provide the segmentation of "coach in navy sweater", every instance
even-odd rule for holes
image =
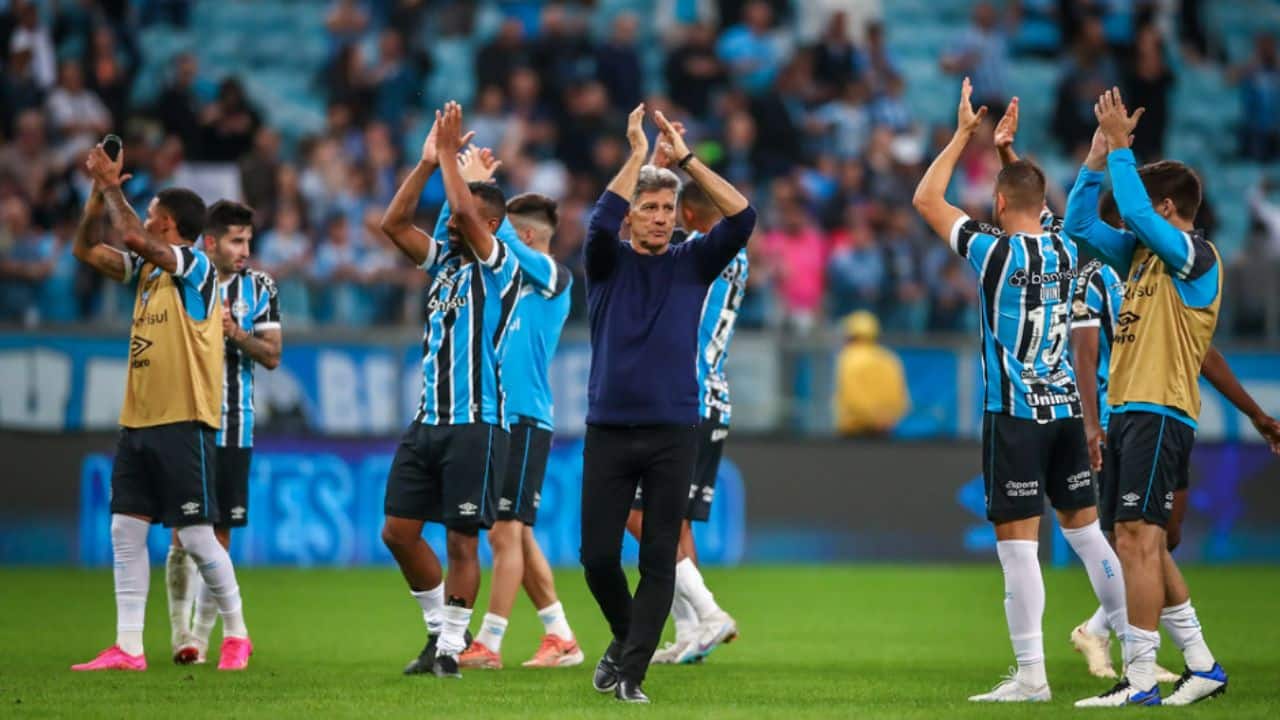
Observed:
[[[643,165],[649,146],[642,126],[644,105],[631,112],[627,133],[632,155],[597,202],[589,222],[585,256],[592,355],[583,473],[581,559],[589,586],[610,625],[614,638],[595,671],[594,688],[628,702],[647,702],[641,686],[671,605],[674,589],[676,548],[695,464],[698,409],[696,366],[698,322],[708,287],[747,242],[755,225],[755,212],[739,192],[694,157],[675,128],[658,112],[654,118],[682,167],[725,216],[706,236],[673,246],[679,178],[671,171]],[[644,516],[639,563],[641,578],[633,601],[621,563],[621,545],[627,517],[638,485],[643,489]],[[630,229],[629,243],[618,238],[623,224]]]

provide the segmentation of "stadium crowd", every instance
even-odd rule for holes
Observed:
[[[200,63],[196,52],[171,60],[159,93],[139,93],[134,83],[143,67],[142,28],[189,23],[190,0],[44,2],[0,2],[0,283],[0,322],[35,326],[80,322],[124,322],[131,297],[77,266],[69,247],[89,183],[82,172],[84,153],[107,131],[124,136],[129,198],[140,208],[161,188],[182,184],[207,195],[242,198],[260,213],[253,260],[279,280],[282,313],[291,327],[418,323],[422,276],[395,254],[376,226],[425,133],[428,110],[441,98],[428,97],[436,40],[469,37],[471,71],[450,85],[465,103],[467,127],[503,161],[499,179],[510,193],[537,191],[560,200],[561,225],[552,252],[577,274],[571,323],[585,316],[582,258],[586,211],[624,157],[625,113],[642,100],[684,122],[691,145],[761,209],[741,327],[781,327],[801,333],[829,326],[853,311],[872,310],[887,333],[908,334],[976,329],[973,280],[957,259],[930,236],[910,206],[910,191],[950,129],[932,127],[906,99],[907,79],[888,44],[879,0],[656,0],[646,13],[602,11],[610,3],[342,0],[298,12],[324,12],[328,56],[310,89],[325,103],[324,130],[303,136],[267,121],[272,97],[251,97],[243,78]],[[1051,146],[1021,150],[1081,159],[1093,128],[1092,104],[1101,89],[1117,84],[1146,111],[1138,156],[1160,157],[1177,71],[1185,63],[1209,63],[1238,88],[1244,112],[1238,139],[1240,156],[1262,162],[1280,155],[1280,65],[1274,37],[1262,34],[1249,61],[1230,65],[1212,51],[1198,1],[1184,0],[1178,12],[1144,0],[1020,0],[1000,6],[974,2],[971,21],[937,59],[937,72],[974,77],[975,98],[999,117],[1021,57],[1057,58],[1062,68],[1052,95]],[[1249,236],[1233,259],[1226,328],[1240,336],[1280,333],[1265,291],[1280,268],[1280,206],[1262,182],[1251,192]],[[999,161],[985,131],[963,159],[954,197],[975,217],[986,217]],[[421,207],[434,213],[444,195],[438,177],[427,186]],[[1068,162],[1057,189],[1057,208],[1077,166]],[[480,32],[485,9],[501,11],[492,31]],[[1213,228],[1211,210],[1199,222]]]

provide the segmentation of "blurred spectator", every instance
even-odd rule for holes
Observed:
[[[9,196],[0,205],[0,274],[3,279],[3,289],[0,293],[0,317],[21,321],[24,325],[32,326],[41,321],[40,299],[42,287],[54,273],[59,246],[53,235],[32,226],[29,206],[18,196]],[[57,318],[63,322],[69,318]]]
[[[137,60],[118,50],[114,32],[109,27],[100,26],[92,34],[91,45],[85,61],[86,82],[102,101],[114,122],[122,124],[129,108],[133,74],[136,69]]]
[[[362,252],[352,239],[349,221],[344,213],[334,213],[325,220],[323,235],[311,267],[311,278],[317,285],[317,306],[314,314],[320,323],[342,322],[357,326],[370,324],[373,319],[373,312],[363,287],[366,278],[362,263]]]
[[[17,48],[9,54],[9,60],[0,79],[0,131],[6,139],[15,135],[15,119],[20,112],[26,109],[40,107],[44,98],[44,93],[35,79],[31,67],[32,52],[29,48]]]
[[[1250,260],[1263,259],[1280,260],[1280,204],[1269,197],[1270,184],[1264,175],[1249,192],[1249,203],[1254,221],[1260,225],[1262,241],[1261,247],[1264,251],[1260,258],[1256,253],[1249,253]]]
[[[26,110],[19,114],[15,122],[15,135],[13,141],[0,148],[0,175],[7,175],[15,180],[26,198],[33,200],[40,197],[47,182],[62,169],[55,156],[48,146],[44,117],[38,110]]]
[[[824,97],[830,98],[838,95],[855,76],[858,59],[857,51],[848,30],[847,15],[843,12],[837,12],[833,14],[814,47],[814,72],[820,91]]]
[[[640,55],[637,46],[638,20],[634,14],[626,12],[615,17],[609,39],[597,48],[595,57],[596,67],[596,78],[607,85],[612,108],[620,112],[628,112],[642,100],[644,76]]]
[[[810,117],[807,128],[814,141],[833,152],[841,160],[860,157],[869,139],[872,123],[871,114],[868,108],[868,94],[866,86],[860,82],[850,81],[844,87],[838,97],[820,106]]]
[[[330,35],[332,46],[338,48],[359,40],[361,35],[369,25],[369,14],[366,8],[356,0],[335,0],[328,11],[325,21],[325,25]]]
[[[717,54],[728,67],[729,73],[737,85],[754,95],[765,92],[773,83],[790,53],[787,42],[773,27],[773,12],[769,4],[761,0],[753,0],[744,6],[742,23],[728,28],[721,35],[717,44]]]
[[[249,104],[239,80],[229,76],[220,83],[217,99],[202,110],[200,119],[202,132],[199,160],[218,163],[233,163],[252,149],[254,136],[260,124],[259,114]]]
[[[398,127],[407,112],[417,107],[417,98],[420,94],[420,78],[405,56],[404,40],[399,30],[389,29],[383,31],[379,37],[378,52],[378,62],[370,76],[374,97],[374,118],[393,127]]]
[[[883,237],[887,286],[882,314],[886,328],[894,332],[919,333],[925,330],[928,320],[928,296],[925,281],[921,249],[923,242],[914,213],[908,207],[898,206],[889,211]]]
[[[1249,61],[1230,70],[1227,78],[1240,84],[1242,105],[1240,134],[1240,152],[1243,157],[1262,162],[1270,162],[1280,158],[1280,57],[1275,36],[1268,33],[1259,33],[1256,38],[1254,55]]]
[[[860,310],[847,317],[844,324],[846,343],[836,358],[835,391],[833,408],[837,433],[846,437],[864,436],[881,437],[889,435],[909,410],[911,400],[901,361],[895,353],[878,343],[879,326],[874,314]]]
[[[672,101],[690,114],[700,117],[707,115],[710,110],[712,94],[723,86],[726,76],[724,68],[715,52],[715,30],[709,25],[700,23],[688,27],[684,40],[673,49],[666,59],[665,74],[668,92]]]
[[[887,127],[896,134],[902,134],[911,132],[915,129],[913,114],[904,96],[905,90],[905,83],[899,75],[890,75],[885,83],[884,92],[877,96],[871,105],[871,117],[874,125]]]
[[[482,88],[488,86],[505,87],[516,68],[528,65],[530,61],[529,53],[524,43],[524,27],[518,18],[508,17],[502,23],[498,32],[491,42],[478,51],[475,61],[475,73],[477,86]]]
[[[873,93],[881,93],[890,77],[901,77],[897,62],[890,53],[884,38],[884,26],[878,22],[872,22],[867,28],[865,49],[857,57],[857,72]]]
[[[94,146],[112,126],[112,118],[105,105],[92,91],[85,87],[82,68],[78,62],[68,61],[60,66],[58,86],[50,93],[46,102],[47,112],[56,133],[62,139],[57,151],[64,164],[68,164],[79,154]]]
[[[259,220],[270,219],[276,205],[276,177],[280,162],[280,136],[273,128],[261,127],[255,135],[253,150],[239,161],[240,175],[240,183],[245,202],[256,211]]]
[[[1135,133],[1132,148],[1136,156],[1144,161],[1152,161],[1164,157],[1163,148],[1169,117],[1168,111],[1169,97],[1175,82],[1174,74],[1166,61],[1162,37],[1157,25],[1147,24],[1138,31],[1131,61],[1125,70],[1123,79],[1125,104],[1131,108],[1143,107],[1146,111],[1141,119],[1141,131]]]
[[[656,0],[656,6],[653,13],[655,29],[662,40],[667,43],[681,40],[680,33],[690,31],[695,25],[713,28],[719,25],[719,12],[716,0]]]
[[[174,59],[173,76],[157,98],[155,112],[166,134],[177,136],[188,149],[197,151],[201,139],[200,116],[201,100],[197,91],[198,62],[193,54],[183,53]]]
[[[374,101],[375,93],[371,76],[366,69],[361,48],[358,44],[350,44],[339,49],[328,66],[323,71],[320,79],[326,89],[330,107],[337,105],[344,105],[358,121],[363,121]]]
[[[758,225],[748,246],[748,254],[750,270],[743,300],[738,312],[738,323],[740,327],[759,329],[771,324],[776,315],[775,306],[777,270],[760,238],[761,230]]]
[[[938,332],[960,332],[976,327],[976,317],[974,313],[974,299],[978,296],[975,277],[962,260],[944,247],[938,246],[929,255],[932,262],[927,264],[937,269],[929,270],[929,276],[937,279],[930,287],[932,294],[932,308],[929,318],[928,330]]]
[[[786,319],[792,328],[801,333],[806,333],[814,327],[820,313],[823,300],[827,249],[823,237],[807,211],[797,190],[789,180],[781,179],[774,182],[772,209],[777,224],[763,238],[771,263],[777,268],[778,292]]]
[[[1093,108],[1102,92],[1118,84],[1119,76],[1107,45],[1102,22],[1097,15],[1090,14],[1083,17],[1078,36],[1068,59],[1064,62],[1058,88],[1052,128],[1065,153],[1073,153],[1082,146],[1087,147],[1097,126]],[[998,117],[997,112],[988,115]]]
[[[753,156],[758,137],[755,121],[749,112],[739,111],[728,116],[725,121],[724,142],[724,150],[722,158],[715,168],[719,173],[736,186],[752,185],[756,179]]]
[[[1008,62],[1008,40],[1004,31],[1000,26],[998,11],[993,4],[984,0],[975,5],[971,25],[962,31],[953,49],[942,57],[941,64],[942,71],[955,75],[966,75],[970,77],[974,88],[972,97],[975,107],[987,105],[990,113],[998,117],[1002,113],[1009,96],[1007,88],[1009,71]]]
[[[830,312],[833,317],[843,317],[857,310],[876,310],[882,301],[882,294],[886,284],[886,269],[882,249],[876,245],[867,222],[855,206],[849,205],[843,226],[833,234],[831,255],[827,269],[828,285],[831,295]]]
[[[15,19],[15,25],[9,37],[9,53],[26,51],[30,52],[31,71],[36,84],[43,90],[51,90],[57,79],[57,72],[55,48],[48,28],[41,23],[37,5],[30,0],[13,0],[12,13]]]
[[[550,2],[543,7],[540,18],[540,33],[532,48],[533,65],[541,79],[544,101],[553,105],[562,102],[562,95],[568,86],[592,75],[590,65],[593,51],[582,22],[570,16],[563,5],[557,2]]]

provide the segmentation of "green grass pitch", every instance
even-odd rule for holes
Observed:
[[[518,601],[503,651],[506,671],[470,671],[460,682],[400,675],[400,668],[420,649],[424,634],[419,614],[395,569],[335,570],[253,569],[240,574],[256,652],[247,673],[219,674],[212,665],[182,668],[170,664],[162,567],[153,568],[146,640],[150,667],[146,673],[71,673],[67,666],[90,658],[113,640],[114,617],[110,575],[107,571],[0,569],[0,717],[249,718],[332,717],[569,718],[614,716],[702,718],[1002,718],[1080,716],[1070,703],[1109,685],[1091,677],[1066,640],[1070,629],[1094,609],[1085,574],[1080,569],[1047,571],[1046,650],[1053,702],[1042,706],[975,706],[964,699],[993,685],[1013,660],[1002,613],[1002,579],[994,559],[989,565],[946,568],[875,566],[753,567],[709,570],[706,578],[724,607],[739,619],[743,638],[717,651],[702,666],[654,667],[645,685],[654,702],[649,707],[624,707],[590,689],[590,672],[605,644],[606,628],[577,571],[558,572],[559,590],[589,660],[580,668],[536,671],[518,668],[536,647],[542,628],[526,598]],[[1275,717],[1280,711],[1280,622],[1276,622],[1280,567],[1204,568],[1186,571],[1211,646],[1232,676],[1229,694],[1196,707],[1123,711],[1225,718]],[[1160,661],[1177,672],[1182,668],[1178,651],[1165,639]]]

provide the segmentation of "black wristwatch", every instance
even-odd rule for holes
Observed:
[[[687,155],[678,162],[678,167],[681,169],[685,169],[689,162],[695,159],[695,152],[690,151]]]

